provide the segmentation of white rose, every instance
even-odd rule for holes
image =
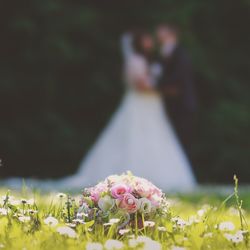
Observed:
[[[143,198],[139,199],[139,208],[140,212],[145,213],[150,213],[151,211],[152,205],[150,201],[146,198]]]
[[[110,197],[111,196],[106,195],[105,196],[100,198],[98,202],[98,205],[100,209],[104,212],[105,212],[112,209],[113,208],[115,204],[115,200]]]

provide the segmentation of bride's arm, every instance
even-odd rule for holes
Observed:
[[[121,46],[122,54],[124,58],[124,59],[126,62],[133,53],[132,40],[132,34],[128,33],[126,33],[122,35],[121,40]]]

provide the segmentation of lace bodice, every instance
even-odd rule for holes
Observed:
[[[133,54],[134,55],[130,55],[127,59],[125,63],[125,81],[128,87],[134,87],[136,82],[140,79],[147,77],[148,73],[148,65],[146,61],[143,57],[139,55]]]

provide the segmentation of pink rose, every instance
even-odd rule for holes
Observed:
[[[100,197],[100,193],[95,191],[92,191],[90,196],[92,201],[97,203]]]
[[[147,197],[150,202],[151,200],[152,205],[157,208],[160,206],[162,199],[162,198],[156,195],[152,195],[148,197]]]
[[[162,190],[161,190],[158,188],[154,186],[153,190],[153,194],[158,195],[156,196],[162,197],[163,195]]]
[[[135,183],[135,190],[141,197],[145,197],[147,198],[151,196],[152,195],[156,195],[160,197],[162,196],[162,191],[159,189],[157,187],[147,180],[143,178],[140,178],[138,177]]]
[[[131,194],[128,193],[123,196],[123,199],[118,202],[118,207],[128,212],[129,213],[135,213],[138,209],[138,200]]]
[[[141,197],[147,197],[151,195],[152,191],[150,186],[144,183],[137,182],[135,186],[135,190],[137,194],[138,193]]]
[[[124,195],[130,192],[131,192],[131,188],[124,184],[117,184],[113,186],[110,191],[111,191],[111,196],[112,194],[113,198],[118,199],[123,199]]]
[[[89,189],[90,193],[90,197],[93,202],[97,203],[99,200],[103,192],[104,193],[108,191],[106,184],[102,183],[100,183],[98,184],[94,187]]]

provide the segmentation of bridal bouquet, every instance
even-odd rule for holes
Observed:
[[[140,228],[144,226],[145,219],[151,218],[165,210],[166,199],[162,191],[146,179],[134,176],[130,173],[126,174],[109,176],[103,181],[93,187],[88,188],[84,190],[80,208],[77,215],[84,215],[87,220],[93,220],[97,223],[108,224],[110,219],[115,220],[120,223],[119,228],[123,228],[128,224],[132,226]]]

